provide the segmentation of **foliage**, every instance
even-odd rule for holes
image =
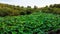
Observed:
[[[42,12],[48,13],[59,14],[60,14],[60,4],[55,4],[48,6],[46,5],[45,7],[39,8],[36,6],[33,7],[35,8],[31,8],[31,6],[23,7],[25,6],[18,6],[6,4],[0,3],[0,16],[4,16],[2,17],[7,16],[13,16],[24,15],[28,15],[33,13],[34,12],[42,10]]]
[[[22,12],[26,14],[28,14],[28,12],[31,12],[29,13],[33,12],[33,8],[32,10],[31,6],[27,6],[27,8],[26,8],[22,6],[20,7],[21,6],[17,6],[5,4],[0,3],[0,16],[12,16],[12,15],[15,16],[21,15],[21,11]],[[29,10],[30,11],[28,11],[28,10]],[[7,15],[5,15],[5,14],[6,14]]]
[[[48,34],[48,31],[52,30],[55,31],[60,28],[60,16],[59,18],[60,15],[56,15],[49,13],[50,14],[46,13],[42,13],[41,11],[39,12],[33,12],[35,13],[28,15],[26,15],[22,16],[24,15],[18,16],[12,16],[0,17],[0,34]]]

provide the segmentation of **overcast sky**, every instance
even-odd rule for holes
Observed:
[[[0,3],[3,3],[15,5],[26,6],[24,7],[28,6],[32,6],[33,7],[35,5],[39,7],[46,6],[44,5],[56,4],[60,4],[60,0],[0,0]]]

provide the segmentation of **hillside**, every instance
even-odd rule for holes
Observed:
[[[18,6],[6,4],[0,3],[0,34],[59,34],[60,32],[60,4],[56,4],[44,7],[40,8],[39,8],[36,6],[33,7],[35,8],[31,8],[31,6],[23,7],[25,6]]]
[[[29,5],[27,8],[26,8],[22,6],[20,7],[21,6],[17,6],[5,4],[3,4],[1,2],[0,7],[0,16],[11,16],[22,15],[29,13],[31,13],[32,9],[32,7],[31,9]]]
[[[36,6],[33,7],[35,8],[31,8],[31,6],[23,7],[25,6],[18,6],[6,4],[0,3],[0,16],[4,17],[5,16],[13,16],[24,15],[28,15],[34,12],[42,10],[40,11],[47,13],[60,14],[60,4],[56,4],[44,7],[40,8],[39,8]]]

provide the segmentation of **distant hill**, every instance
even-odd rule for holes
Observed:
[[[32,10],[32,7],[31,9],[29,5],[28,8],[26,8],[23,6],[19,7],[21,6],[17,6],[5,4],[0,3],[0,16],[12,15],[20,15],[21,13],[25,14],[26,12],[30,13],[32,13],[28,11]]]
[[[6,4],[0,3],[0,16],[11,16],[24,15],[28,15],[34,12],[39,11],[41,10],[42,12],[49,13],[60,14],[60,4],[56,4],[44,7],[40,8],[39,8],[36,6],[33,7],[35,8],[31,8],[31,6],[23,7],[25,6],[18,6]]]

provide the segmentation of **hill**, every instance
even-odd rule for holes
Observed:
[[[35,8],[31,8],[31,6],[23,7],[25,6],[17,6],[13,5],[5,4],[0,3],[0,34],[59,34],[60,32],[60,4],[56,4],[44,7],[40,8],[39,8],[36,6],[33,7]]]
[[[28,15],[34,12],[42,10],[40,11],[47,13],[60,14],[60,4],[55,4],[48,6],[40,8],[39,8],[36,6],[33,7],[35,8],[31,8],[31,6],[23,7],[25,6],[18,6],[6,4],[0,3],[0,16],[4,16],[2,17],[7,16],[13,16],[24,15]]]

